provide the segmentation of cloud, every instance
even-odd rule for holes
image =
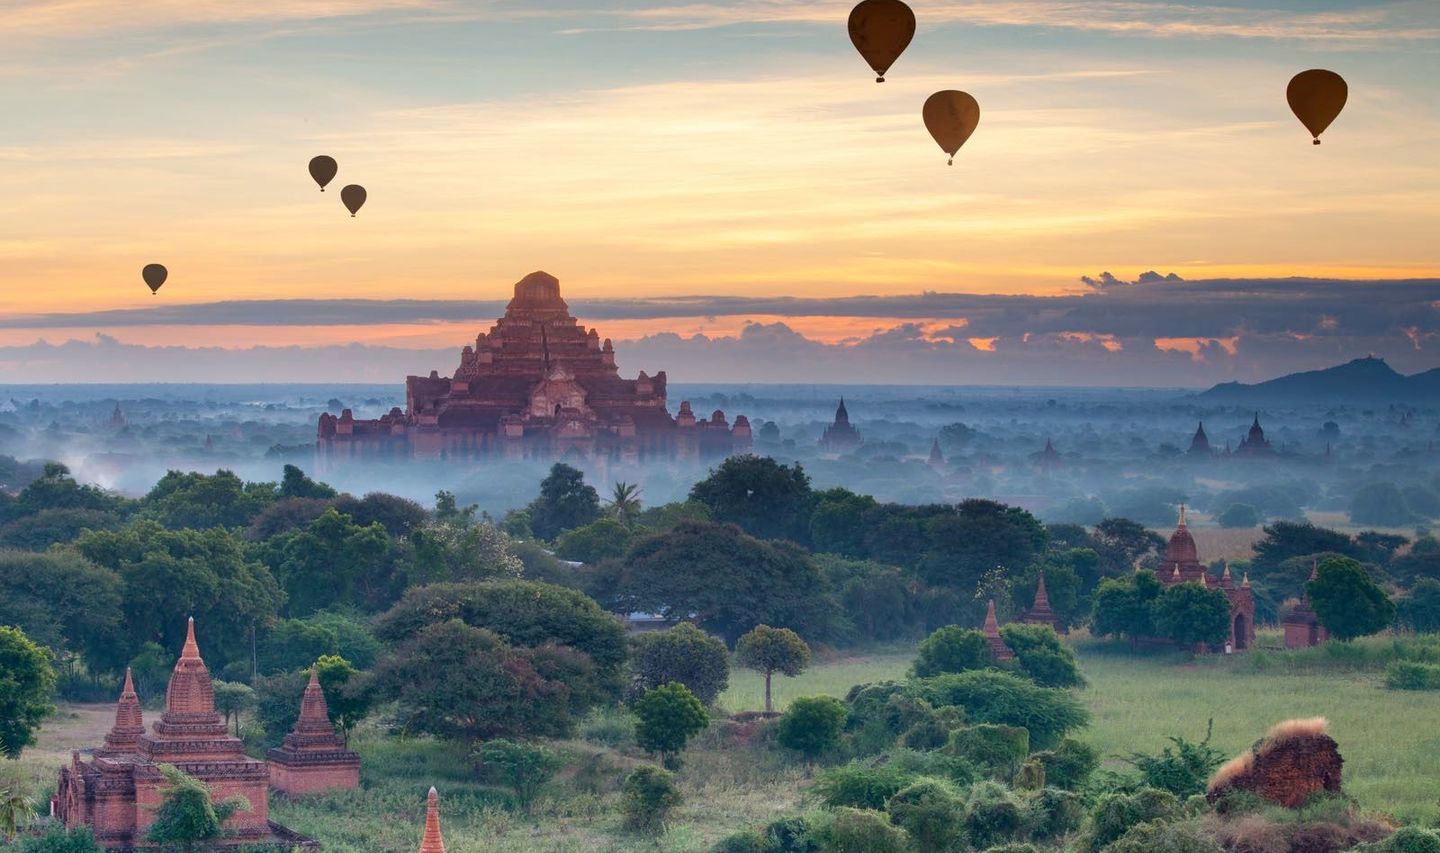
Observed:
[[[1088,286],[1096,290],[1102,290],[1117,286],[1183,281],[1182,277],[1173,272],[1163,275],[1153,270],[1149,270],[1140,274],[1133,282],[1120,279],[1107,270],[1094,277],[1082,275],[1079,280]]]

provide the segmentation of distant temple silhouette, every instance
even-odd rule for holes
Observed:
[[[839,402],[833,423],[825,429],[820,442],[821,448],[827,452],[836,453],[843,453],[852,451],[860,446],[863,442],[861,435],[850,423],[843,396]]]
[[[1264,431],[1260,424],[1257,411],[1246,437],[1234,451],[1234,456],[1253,458],[1261,458],[1275,456],[1277,452],[1265,437]]]
[[[1204,428],[1203,422],[1200,422],[1189,446],[1188,453],[1195,456],[1209,456],[1214,452]]]
[[[656,458],[720,458],[751,449],[751,428],[745,416],[737,416],[732,426],[718,409],[707,419],[697,419],[686,400],[672,418],[666,406],[666,372],[626,379],[619,377],[612,342],[577,324],[561,295],[558,279],[544,272],[533,272],[517,283],[504,316],[463,350],[454,376],[446,378],[433,370],[428,377],[411,376],[406,379],[406,410],[395,409],[375,420],[359,420],[346,408],[338,417],[328,412],[319,418],[317,449],[321,466],[348,460],[398,458],[462,459],[488,457],[555,459],[576,457],[626,463]]]

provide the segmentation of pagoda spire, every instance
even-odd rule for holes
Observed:
[[[180,658],[176,661],[166,693],[166,705],[165,716],[176,714],[184,716],[203,715],[207,717],[215,715],[212,680],[199,651],[196,639],[194,619],[190,617],[187,623],[187,634]]]
[[[1033,610],[1038,611],[1051,609],[1046,588],[1045,576],[1042,570],[1039,575],[1036,594],[1034,600]]]
[[[106,748],[115,751],[134,751],[138,745],[138,738],[145,733],[142,710],[134,687],[131,669],[127,667],[121,694],[117,704],[115,722],[111,730],[105,737]]]
[[[1181,503],[1179,506],[1179,514],[1178,527],[1184,527],[1187,525],[1186,518],[1186,511],[1185,504]]]
[[[438,806],[438,794],[436,788],[432,786],[428,792],[425,829],[419,853],[445,853],[445,847],[441,831]]]
[[[311,668],[309,681],[304,691],[300,712],[294,731],[303,734],[317,733],[322,734],[334,734],[334,727],[329,718],[328,705],[318,677],[318,664]]]
[[[194,620],[193,616],[188,618],[187,627],[187,635],[181,653],[181,659],[199,660],[200,656],[195,635]]]
[[[989,644],[992,657],[997,661],[1004,661],[1013,659],[1015,655],[1000,635],[994,599],[992,597],[987,604],[987,612],[983,632]]]

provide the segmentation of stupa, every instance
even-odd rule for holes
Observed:
[[[292,797],[333,789],[353,789],[359,786],[360,756],[347,749],[330,720],[327,703],[318,678],[318,667],[312,667],[310,679],[303,696],[300,715],[292,732],[286,735],[281,747],[270,749],[266,756],[270,766],[270,784],[273,789]]]

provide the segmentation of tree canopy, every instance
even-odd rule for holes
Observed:
[[[1337,639],[1345,641],[1375,633],[1389,627],[1395,618],[1396,608],[1384,591],[1376,584],[1358,561],[1341,556],[1320,561],[1316,571],[1316,579],[1306,583],[1306,590],[1316,615],[1329,634]]]

